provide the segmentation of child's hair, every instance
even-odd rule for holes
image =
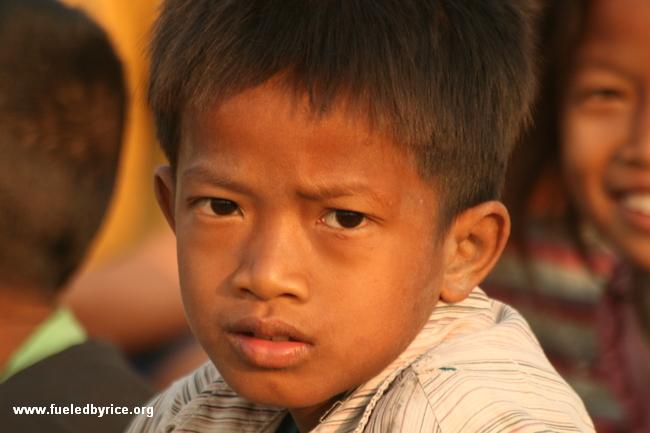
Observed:
[[[46,290],[51,294],[63,284],[80,263],[100,223],[112,193],[123,128],[126,95],[121,66],[104,32],[80,11],[66,7],[54,0],[0,0],[0,155],[0,279],[2,283]]]
[[[560,105],[565,92],[574,57],[585,30],[585,22],[589,12],[590,2],[586,0],[551,0],[546,2],[540,24],[540,46],[541,68],[539,77],[540,85],[538,96],[533,105],[533,121],[531,127],[526,130],[515,149],[509,166],[508,181],[506,188],[506,202],[513,218],[513,241],[522,251],[526,251],[527,230],[531,221],[539,217],[537,208],[553,208],[552,213],[560,213],[574,242],[586,258],[586,251],[579,234],[577,211],[566,195],[566,188],[561,180],[560,167],[560,156],[561,145],[559,125],[561,112]],[[544,193],[541,204],[536,204],[539,198],[540,186]],[[553,203],[547,203],[552,198]]]
[[[534,2],[521,1],[463,2],[448,0],[167,0],[156,26],[152,45],[149,99],[154,112],[159,138],[171,164],[175,166],[184,118],[189,111],[199,114],[217,106],[227,98],[276,76],[297,96],[306,95],[315,116],[324,115],[337,104],[366,117],[370,126],[388,134],[412,153],[424,178],[432,179],[443,195],[443,220],[448,223],[460,211],[475,204],[498,197],[509,152],[528,113],[528,107],[534,93]]]

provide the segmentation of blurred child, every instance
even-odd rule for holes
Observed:
[[[198,1],[170,0],[164,4],[152,47],[150,95],[160,138],[171,164],[156,172],[157,199],[177,237],[181,290],[190,325],[212,361],[156,398],[154,418],[138,417],[130,432],[327,432],[594,431],[579,399],[553,370],[521,317],[509,307],[489,299],[477,286],[496,261],[509,233],[509,215],[497,199],[508,154],[527,112],[533,89],[531,6],[519,1],[472,4],[448,1]]]
[[[514,225],[527,272],[532,273],[534,286],[519,273],[515,254],[505,258],[491,278],[488,292],[513,303],[527,318],[553,362],[583,397],[599,432],[650,432],[650,284],[650,64],[650,3],[645,0],[626,0],[613,2],[608,0],[578,1],[549,1],[544,35],[545,63],[544,87],[537,105],[535,127],[524,140],[513,168],[513,195],[515,220]]]
[[[118,173],[109,211],[94,241],[86,261],[68,287],[62,301],[70,307],[89,334],[109,341],[131,354],[147,352],[189,333],[183,310],[179,291],[174,236],[169,231],[159,210],[152,189],[151,172],[165,160],[155,138],[152,117],[146,103],[145,86],[148,63],[145,54],[152,23],[157,13],[158,0],[63,0],[63,3],[83,9],[105,29],[122,61],[128,87],[127,115]],[[113,320],[118,314],[121,320]]]
[[[130,410],[142,404],[151,394],[146,384],[131,372],[115,350],[103,343],[87,340],[84,330],[67,310],[58,306],[58,296],[72,274],[80,264],[104,214],[112,192],[123,129],[125,96],[121,65],[102,30],[81,13],[51,0],[0,0],[0,188],[0,425],[3,431],[22,432],[46,431],[51,432],[120,432],[129,420],[129,415],[64,414],[71,406],[126,407]],[[48,415],[19,415],[14,409],[20,407],[46,407]]]

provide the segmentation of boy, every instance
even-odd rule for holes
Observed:
[[[103,31],[83,14],[52,0],[0,0],[0,172],[0,382],[0,430],[10,432],[121,432],[130,419],[129,414],[119,414],[124,406],[131,410],[151,396],[148,386],[130,370],[115,350],[105,344],[88,340],[83,329],[68,311],[58,307],[57,298],[73,272],[79,266],[100,223],[111,196],[118,160],[124,120],[125,94],[121,65]],[[17,413],[20,409],[31,410],[45,409],[46,413]],[[105,408],[120,408],[111,412]]]
[[[594,431],[581,402],[550,366],[522,318],[509,307],[491,300],[476,286],[497,260],[509,233],[509,216],[497,199],[510,146],[517,135],[533,92],[531,8],[521,2],[456,2],[439,0],[219,1],[165,2],[152,46],[150,100],[170,166],[156,172],[156,192],[162,208],[176,234],[182,295],[191,327],[212,361],[156,399],[153,419],[137,418],[130,432],[362,432]]]

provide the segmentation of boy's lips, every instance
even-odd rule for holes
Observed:
[[[263,319],[253,316],[248,316],[225,326],[225,334],[228,341],[240,358],[246,363],[257,368],[270,369],[280,369],[292,367],[300,363],[308,356],[313,346],[311,339],[295,327],[277,319]]]

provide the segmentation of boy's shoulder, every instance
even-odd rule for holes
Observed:
[[[320,433],[339,431],[372,432],[408,432],[559,431],[594,431],[581,401],[550,365],[524,319],[511,307],[489,298],[478,288],[465,301],[455,304],[439,303],[423,329],[402,355],[377,376],[354,391],[342,401],[337,402],[314,431]],[[281,409],[257,405],[240,397],[229,388],[211,362],[207,363],[193,374],[178,382],[155,400],[154,418],[138,418],[129,432],[173,432],[177,429],[204,432],[234,431],[264,433],[273,433],[287,412]]]
[[[445,332],[445,338],[437,346],[426,352],[401,373],[378,403],[364,433],[415,431],[428,432],[536,432],[543,431],[566,432],[571,431],[594,432],[594,428],[581,400],[550,364],[525,320],[517,311],[505,304],[485,297],[489,302],[489,308],[482,312],[451,322]],[[447,311],[457,308],[464,308],[462,303],[455,305],[446,305],[442,308]],[[485,296],[481,291],[477,298]]]

